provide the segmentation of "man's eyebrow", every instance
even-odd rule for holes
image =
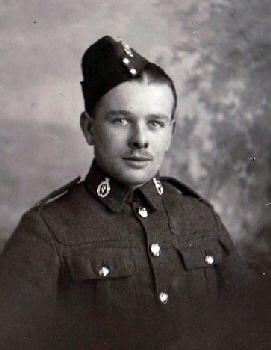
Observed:
[[[157,113],[153,114],[148,115],[149,118],[153,118],[163,120],[170,120],[171,118],[172,117],[165,114]]]
[[[111,110],[106,113],[106,117],[119,116],[124,116],[130,118],[128,117],[133,117],[134,115],[133,113],[126,110]],[[159,113],[152,113],[146,116],[150,119],[152,118],[162,120],[170,120],[171,118],[172,117],[165,114]]]
[[[133,115],[134,114],[126,110],[111,110],[106,113],[106,117],[118,116],[121,115],[127,117],[132,117]]]

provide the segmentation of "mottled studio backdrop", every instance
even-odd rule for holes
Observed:
[[[77,1],[67,0],[1,0],[0,11],[1,60],[0,99],[1,111],[0,134],[1,157],[0,166],[0,211],[1,225],[0,238],[4,240],[10,235],[22,213],[47,193],[71,180],[78,175],[85,176],[92,158],[92,151],[84,142],[79,126],[79,116],[84,107],[80,89],[80,59],[85,49],[100,37],[106,34],[122,38],[143,55],[162,66],[173,78],[178,89],[179,103],[178,111],[179,127],[174,139],[173,146],[162,172],[176,176],[199,191],[213,203],[237,244],[246,251],[266,258],[271,246],[270,226],[271,220],[271,98],[271,0],[173,0],[169,1],[147,0],[81,0]]]

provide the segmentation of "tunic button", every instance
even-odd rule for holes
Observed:
[[[131,68],[130,71],[131,75],[135,76],[137,74],[137,70],[135,68]]]
[[[101,267],[98,271],[99,275],[102,277],[106,277],[109,273],[109,269],[105,266]]]
[[[166,304],[168,301],[168,294],[165,292],[161,292],[159,295],[159,300],[160,298],[161,303]]]
[[[205,258],[205,262],[210,265],[212,265],[214,262],[214,257],[210,255],[207,255]]]
[[[148,217],[148,213],[146,209],[147,208],[140,207],[138,210],[138,214],[142,217],[144,218]]]
[[[158,257],[160,255],[161,249],[159,245],[160,244],[152,244],[150,250],[151,248],[151,252],[153,256]]]

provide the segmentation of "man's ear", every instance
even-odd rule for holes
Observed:
[[[80,126],[86,140],[86,141],[89,145],[93,145],[94,143],[92,130],[93,122],[94,118],[91,116],[85,111],[81,113],[80,118]]]
[[[168,137],[168,141],[166,151],[168,151],[171,145],[172,138],[175,131],[176,123],[175,119],[172,119],[171,122],[170,129],[171,127],[170,133]]]
[[[173,136],[175,132],[176,126],[176,121],[174,117],[171,122],[171,136]]]

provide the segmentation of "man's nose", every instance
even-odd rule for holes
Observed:
[[[137,126],[133,128],[131,136],[129,142],[129,146],[133,149],[147,149],[149,145],[148,138],[148,133],[146,129],[142,126],[137,125]]]

